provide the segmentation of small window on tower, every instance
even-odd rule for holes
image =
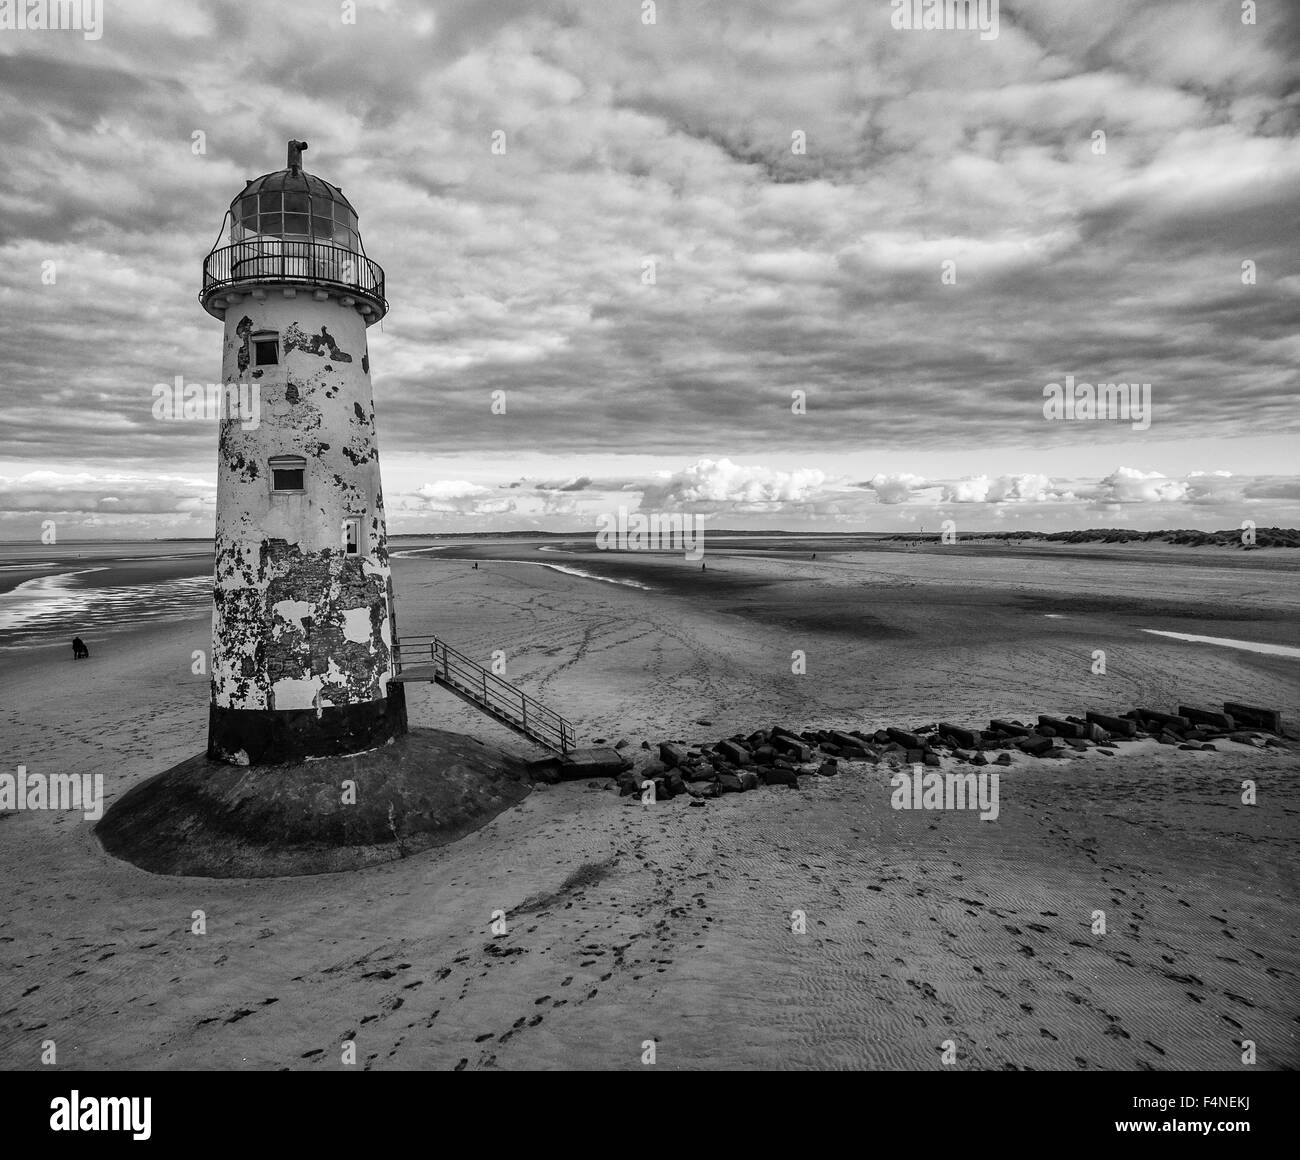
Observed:
[[[278,354],[278,335],[274,332],[264,332],[253,335],[252,340],[254,351],[254,365],[259,366],[277,365],[279,361]]]
[[[345,555],[358,555],[361,525],[361,517],[349,517],[343,521],[342,530],[342,542]]]
[[[297,456],[277,456],[270,459],[269,463],[272,479],[272,489],[274,493],[302,493],[305,489],[305,459]]]

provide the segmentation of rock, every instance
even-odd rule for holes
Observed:
[[[797,777],[793,769],[774,766],[763,770],[763,782],[768,785],[797,785]]]
[[[682,765],[686,762],[687,750],[681,745],[670,742],[661,742],[659,746],[660,759],[664,766],[669,768]]]
[[[1163,713],[1142,708],[1136,708],[1135,713],[1139,720],[1145,723],[1153,722],[1161,726],[1166,732],[1181,732],[1191,728],[1191,722],[1185,717],[1179,715]]]
[[[973,749],[978,747],[980,740],[978,733],[974,731],[941,721],[937,727],[938,734],[942,737],[950,737],[957,744],[965,748]]]
[[[1264,729],[1276,734],[1282,734],[1282,725],[1280,712],[1232,702],[1223,702],[1224,713],[1230,715],[1238,725],[1247,725]]]
[[[615,781],[622,797],[640,793],[640,779],[630,770],[619,774]]]
[[[645,750],[650,750],[652,745],[647,741],[643,740],[641,743],[641,748]]]
[[[1137,731],[1137,723],[1129,718],[1115,717],[1090,711],[1085,714],[1087,721],[1098,725],[1105,729],[1111,734],[1132,737]]]
[[[994,761],[993,764],[1008,766],[1012,764],[1010,753],[1002,752],[998,756]]]
[[[1034,757],[1041,757],[1053,748],[1052,738],[1043,736],[1031,736],[1020,739],[1016,743],[1018,748]]]
[[[711,766],[703,764],[689,766],[681,769],[682,778],[688,782],[714,781],[720,772],[730,772],[730,768],[724,764],[721,768],[716,770]]]
[[[710,726],[714,723],[710,720],[706,719],[697,719],[695,723],[701,726]]]
[[[932,752],[927,751],[924,755],[924,765],[938,768],[941,764],[939,756]]]
[[[1260,737],[1254,734],[1238,731],[1229,735],[1229,739],[1235,742],[1256,747],[1264,747],[1264,740]]]
[[[831,730],[831,740],[846,757],[862,759],[868,755],[868,750],[862,739],[842,731]]]
[[[1089,742],[1082,738],[1072,737],[1066,739],[1068,745],[1077,750],[1085,750],[1089,748]]]
[[[1039,715],[1038,720],[1040,727],[1037,732],[1047,735],[1044,726],[1049,727],[1053,731],[1053,735],[1065,738],[1078,738],[1084,735],[1083,727],[1075,723],[1065,719],[1044,715]]]
[[[695,807],[704,807],[706,802],[700,798],[694,798],[689,804],[690,806]]]
[[[1193,741],[1180,744],[1178,748],[1181,750],[1185,750],[1198,751],[1202,749],[1202,743]]]
[[[776,750],[770,745],[763,745],[753,752],[753,758],[755,763],[761,765],[768,765],[773,763],[776,757]]]
[[[923,750],[926,746],[925,741],[917,734],[891,727],[886,730],[887,738],[896,742],[909,750]]]
[[[811,760],[812,751],[802,740],[774,730],[770,743],[772,748],[778,752],[790,755],[799,761]]]
[[[881,730],[877,730],[873,735],[874,741],[878,744],[884,744],[892,740],[887,730]]]
[[[750,764],[752,760],[749,750],[741,745],[731,741],[721,741],[716,750],[734,764],[742,766]]]
[[[739,773],[738,776],[743,791],[749,791],[758,788],[759,782],[759,775],[752,771],[745,770]]]
[[[817,767],[816,772],[818,776],[835,776],[839,773],[837,761],[833,758],[824,761]]]
[[[1171,745],[1179,745],[1183,740],[1182,736],[1166,731],[1162,731],[1156,739],[1160,744]]]
[[[908,764],[916,764],[923,763],[927,755],[927,751],[923,749],[909,749],[905,750],[905,759]]]
[[[1010,737],[1027,736],[1031,735],[1033,730],[1016,722],[999,719],[993,719],[990,723],[992,730]]]
[[[736,793],[743,792],[745,787],[738,776],[731,774],[720,774],[717,783],[719,793]]]
[[[1109,757],[1113,757],[1115,754],[1115,750],[1106,748],[1098,748],[1097,752]]]
[[[687,787],[680,772],[674,770],[663,778],[665,796],[671,798],[686,792]]]
[[[841,755],[841,751],[839,747],[829,742],[822,742],[820,746],[822,752],[834,758]]]
[[[624,738],[619,740],[614,747],[617,750],[621,750],[627,747],[629,744],[628,740]]]
[[[1178,708],[1178,714],[1196,725],[1206,726],[1227,732],[1231,732],[1237,727],[1231,715],[1180,704]]]
[[[687,786],[687,793],[694,799],[709,799],[718,797],[720,792],[719,784],[715,782],[697,783]]]
[[[1217,751],[1217,747],[1212,743],[1207,742],[1203,743],[1201,747],[1203,751]]]
[[[977,753],[971,758],[971,764],[978,766],[984,766],[990,763],[983,753]]]
[[[641,776],[653,778],[658,776],[662,776],[667,770],[663,763],[656,761],[651,761],[644,766],[640,772]]]

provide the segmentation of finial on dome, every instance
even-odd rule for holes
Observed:
[[[302,167],[301,153],[308,148],[308,142],[291,139],[288,143],[287,160],[287,167],[296,174],[300,172]]]

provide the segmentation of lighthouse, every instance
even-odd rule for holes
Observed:
[[[249,181],[231,203],[216,243],[204,262],[200,302],[207,313],[223,322],[223,377],[226,405],[220,419],[208,759],[253,766],[365,751],[407,732],[403,686],[393,680],[394,615],[366,330],[387,313],[383,270],[365,255],[355,210],[340,188],[302,169],[307,142],[289,141],[286,167]],[[250,415],[228,401],[256,399]]]

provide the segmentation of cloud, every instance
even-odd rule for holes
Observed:
[[[826,482],[825,473],[814,468],[786,472],[759,466],[742,466],[724,458],[720,460],[702,459],[680,471],[672,473],[665,481],[646,484],[641,501],[642,510],[679,510],[697,512],[752,511],[790,511],[819,502]]]

